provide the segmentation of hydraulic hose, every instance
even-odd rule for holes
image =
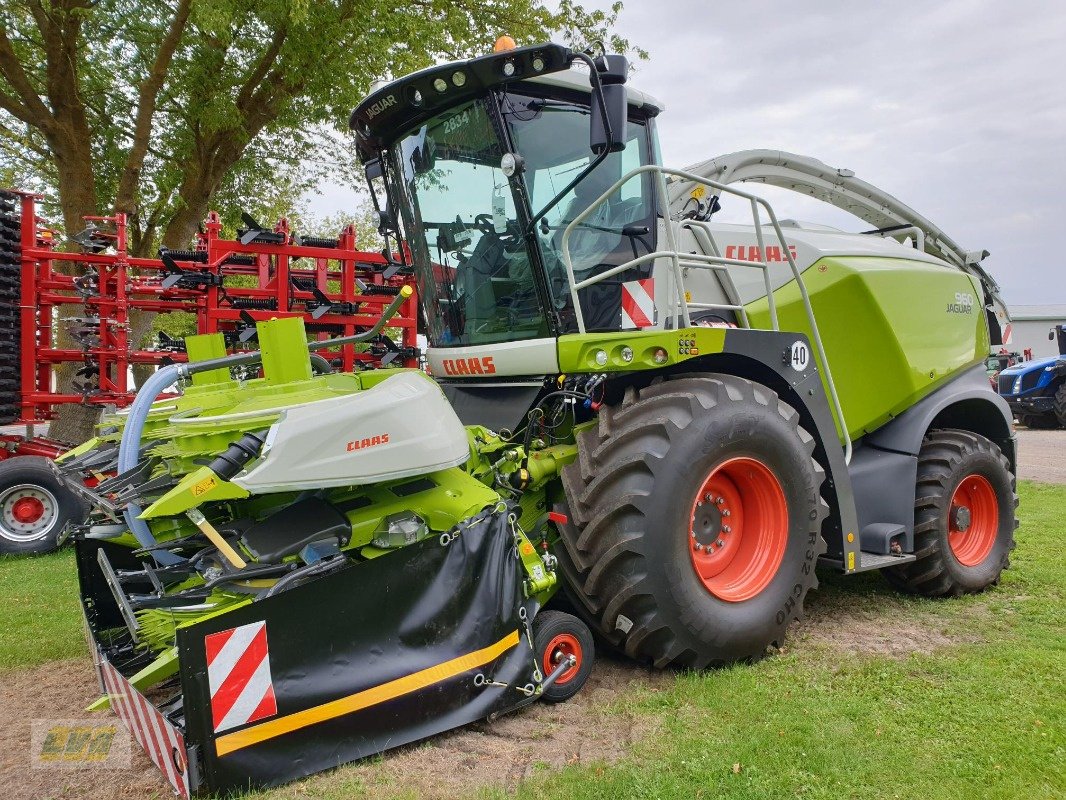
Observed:
[[[180,365],[169,365],[161,368],[149,377],[137,393],[130,409],[120,442],[117,469],[119,475],[137,465],[143,428],[152,405],[162,391],[178,379],[180,372]],[[142,547],[153,548],[158,544],[145,521],[138,518],[143,508],[131,502],[124,511],[124,517],[131,532]],[[163,566],[181,563],[184,559],[166,550],[152,550],[153,558]]]

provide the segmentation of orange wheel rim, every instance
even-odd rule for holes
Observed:
[[[550,640],[543,652],[542,663],[546,676],[551,674],[562,660],[570,656],[575,656],[576,662],[573,666],[565,670],[554,683],[558,685],[564,685],[576,677],[582,665],[582,647],[576,636],[568,633],[563,633],[557,635]]]
[[[988,479],[981,475],[973,474],[963,479],[953,493],[949,509],[948,528],[948,543],[956,559],[965,566],[973,567],[983,562],[991,553],[997,537],[999,522],[999,506],[995,491]]]
[[[772,471],[759,460],[748,457],[737,457],[716,465],[702,483],[691,508],[688,544],[692,564],[700,581],[711,594],[724,601],[739,602],[753,598],[765,589],[777,573],[787,548],[789,523],[787,502],[780,483]]]

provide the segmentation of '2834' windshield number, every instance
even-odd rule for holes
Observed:
[[[469,122],[470,112],[467,110],[444,121],[443,128],[445,136],[452,133],[468,123]]]

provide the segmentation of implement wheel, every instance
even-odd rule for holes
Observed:
[[[35,456],[19,456],[0,462],[0,554],[41,554],[55,549],[58,545],[58,537],[69,521],[80,521],[87,512],[80,499],[71,493],[53,473],[46,458]]]
[[[591,672],[594,660],[594,643],[591,632],[581,620],[570,614],[554,610],[545,610],[536,615],[533,620],[534,652],[545,680],[556,669],[563,660],[573,657],[576,663],[564,670],[554,683],[543,691],[542,700],[549,703],[559,703],[570,699],[582,688]]]
[[[658,382],[638,392],[630,390],[620,405],[602,409],[598,426],[578,436],[579,460],[563,469],[563,480],[570,511],[570,521],[560,525],[562,546],[556,548],[571,603],[600,634],[631,657],[662,667],[672,665],[697,668],[762,657],[769,646],[782,644],[788,622],[801,616],[806,592],[817,585],[815,563],[825,547],[820,528],[828,508],[818,493],[825,474],[812,456],[816,442],[799,424],[799,414],[767,387],[731,376],[717,375]]]
[[[916,561],[882,570],[889,582],[905,591],[930,597],[977,592],[997,583],[1014,547],[1014,532],[1017,527],[1015,482],[1009,463],[997,446],[985,437],[964,430],[932,430],[927,434],[919,454],[915,509],[915,547]]]

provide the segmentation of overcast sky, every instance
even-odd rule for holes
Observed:
[[[1066,3],[1029,0],[964,0],[890,3],[675,0],[626,0],[619,21],[619,32],[649,51],[650,61],[639,63],[631,83],[665,102],[659,128],[665,164],[679,167],[739,149],[772,148],[813,156],[835,167],[846,167],[924,214],[967,249],[985,248],[993,254],[984,263],[1000,283],[1008,304],[1066,303],[1066,50]],[[781,218],[794,217],[862,229],[862,224],[789,192],[764,190]],[[319,215],[344,210],[352,196],[339,187],[326,187],[310,204]],[[609,4],[586,0],[587,7]]]

